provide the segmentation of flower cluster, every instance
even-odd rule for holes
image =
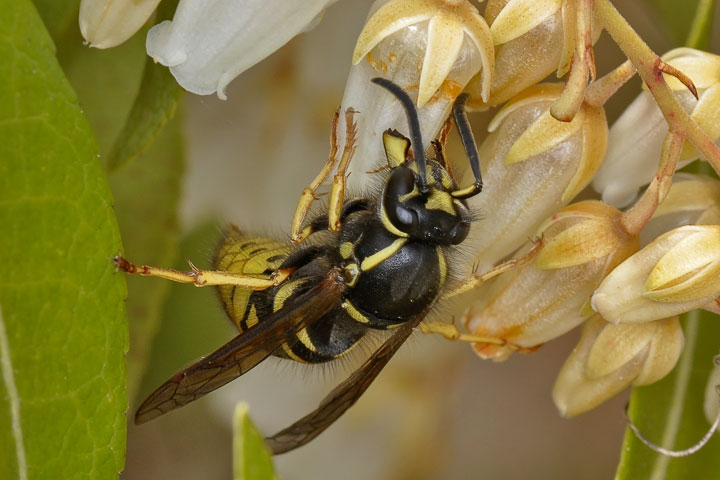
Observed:
[[[676,168],[700,157],[720,171],[720,153],[714,143],[720,138],[720,57],[682,47],[659,58],[646,46],[608,0],[488,0],[483,16],[469,0],[376,0],[358,38],[341,107],[357,110],[357,149],[351,170],[371,171],[383,156],[382,131],[405,126],[403,109],[390,95],[379,95],[369,80],[380,75],[403,87],[417,104],[423,136],[428,142],[437,136],[456,97],[465,90],[472,95],[468,105],[480,111],[498,107],[479,150],[486,191],[472,200],[485,219],[473,234],[474,261],[483,271],[510,257],[521,258],[533,247],[532,237],[544,237],[538,255],[465,295],[464,323],[473,335],[500,339],[494,343],[474,343],[474,350],[482,357],[501,361],[517,350],[530,351],[584,323],[582,338],[559,374],[552,396],[561,414],[571,416],[587,411],[628,386],[651,384],[666,375],[678,360],[685,340],[677,316],[698,308],[718,309],[720,293],[720,183],[707,176],[674,175]],[[148,54],[169,68],[179,83],[191,92],[224,96],[224,88],[233,78],[315,23],[333,0],[284,1],[280,0],[215,1],[181,0],[174,18],[153,27],[147,37]],[[123,41],[148,18],[158,1],[82,0],[80,23],[87,42],[102,49]],[[646,87],[609,130],[602,104],[637,72]],[[629,59],[602,78],[596,78],[593,45],[603,30],[609,34]],[[573,201],[591,182],[600,200]],[[339,119],[337,146],[344,145],[344,118]],[[563,83],[538,83],[554,71]]]

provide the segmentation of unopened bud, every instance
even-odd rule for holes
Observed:
[[[549,108],[562,92],[562,84],[541,84],[527,90],[504,106],[496,115],[489,127],[491,133],[481,145],[480,154],[485,190],[470,202],[483,216],[482,227],[473,232],[472,242],[476,247],[476,260],[482,270],[493,265],[514,251],[531,237],[543,220],[570,202],[575,195],[587,185],[602,161],[605,150],[607,127],[604,110],[584,104],[571,122],[560,122],[550,115]]]
[[[637,238],[628,236],[618,225],[621,213],[612,207],[595,201],[588,201],[571,205],[552,216],[541,229],[545,245],[534,261],[503,274],[492,283],[477,291],[479,298],[466,312],[465,320],[469,330],[478,335],[500,338],[511,344],[528,349],[536,347],[569,331],[594,314],[589,307],[590,295],[608,272],[637,249]],[[511,348],[477,344],[475,349],[481,357],[503,360],[512,352]]]
[[[677,317],[641,324],[610,325],[599,316],[595,316],[587,322],[580,340],[560,371],[553,390],[553,399],[562,416],[571,417],[592,409],[631,385],[637,386],[648,385],[660,380],[670,372],[677,362],[684,346],[684,336]]]
[[[606,277],[592,296],[592,307],[608,321],[615,323],[627,323],[646,322],[684,313],[704,306],[720,295],[720,226],[713,225],[679,227],[659,237],[622,263]]]

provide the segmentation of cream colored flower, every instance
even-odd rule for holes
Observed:
[[[489,100],[483,102],[479,94],[481,77],[473,78],[466,89],[473,97],[468,106],[477,109],[484,109],[504,103],[526,88],[536,84],[557,70],[559,77],[565,75],[569,68],[575,46],[575,22],[576,12],[574,8],[569,8],[564,0],[489,0],[484,14],[489,24],[495,45],[495,71]],[[601,28],[593,26],[593,44],[599,36]]]
[[[155,10],[161,0],[82,0],[80,5],[79,20],[79,25],[81,33],[86,42],[92,47],[103,49],[113,47],[122,43],[128,39],[142,27]]]
[[[455,100],[470,79],[479,72],[491,73],[492,65],[486,65],[492,56],[492,41],[488,30],[481,49],[462,25],[484,22],[465,0],[446,3],[438,1],[414,2],[410,5],[406,2],[379,0],[373,4],[367,25],[361,34],[355,52],[356,63],[352,66],[347,82],[341,108],[352,108],[360,113],[353,118],[357,123],[357,148],[349,170],[359,173],[350,175],[348,182],[351,186],[362,188],[362,181],[368,178],[365,172],[378,168],[383,162],[382,132],[393,127],[408,136],[406,116],[399,103],[369,81],[374,77],[384,77],[399,85],[420,105],[418,112],[425,149],[436,136],[449,114]],[[436,45],[444,28],[461,34],[462,40],[459,51],[452,55],[451,69],[439,78],[430,64],[448,53],[443,45]],[[339,145],[344,147],[345,119],[341,117],[338,132]],[[434,80],[421,88],[423,72],[431,72]],[[420,101],[421,90],[431,97],[425,102]],[[433,85],[435,80],[441,81],[439,88]]]
[[[624,233],[619,226],[621,213],[612,207],[596,201],[587,201],[571,205],[553,215],[541,228],[545,244],[534,261],[503,274],[492,283],[474,293],[479,297],[465,313],[464,319],[469,330],[474,334],[504,339],[509,343],[528,349],[536,347],[567,332],[594,314],[589,307],[590,296],[607,273],[637,249],[638,239]],[[477,344],[475,348],[480,357],[502,360],[512,353],[511,348]]]
[[[172,21],[165,21],[155,26],[149,31],[146,44],[147,52],[155,61],[167,66],[180,85],[188,91],[203,95],[217,93],[219,98],[225,99],[225,87],[238,75],[275,51],[296,35],[309,27],[334,0],[306,0],[299,2],[280,0],[181,0]]]
[[[641,233],[641,244],[646,245],[659,236],[677,227],[687,225],[720,225],[720,181],[706,176],[683,173],[679,173],[674,176],[672,187],[663,202],[654,213],[653,217]]]
[[[610,130],[607,156],[602,168],[598,172],[593,181],[593,188],[602,194],[603,201],[619,207],[629,205],[635,198],[640,187],[649,183],[655,174],[660,157],[661,148],[668,130],[667,124],[659,108],[649,92],[643,91],[615,122]],[[662,57],[665,62],[681,71],[691,78],[700,95],[698,101],[679,80],[669,75],[664,76],[682,106],[708,135],[712,139],[717,142],[720,137],[720,56],[687,48],[680,48],[671,51]],[[687,140],[679,161],[682,166],[698,158],[698,152]]]
[[[704,306],[720,295],[720,226],[713,225],[679,227],[661,236],[622,263],[606,277],[592,296],[592,307],[608,321],[615,323],[633,323],[650,321],[687,312]]]
[[[427,22],[426,50],[421,66],[417,102],[418,107],[422,107],[435,93],[446,79],[458,58],[465,39],[470,40],[479,53],[482,63],[483,86],[480,93],[484,100],[488,98],[494,66],[493,44],[489,29],[485,21],[474,6],[468,0],[391,0],[380,8],[367,22],[358,39],[353,57],[353,64],[359,63],[380,42],[394,33],[416,24]]]
[[[684,336],[677,317],[640,324],[627,324],[615,325],[607,323],[599,316],[594,316],[585,326],[581,339],[561,369],[553,389],[553,399],[561,415],[571,417],[592,409],[631,385],[636,386],[649,385],[661,379],[669,373],[677,362],[684,346]]]
[[[541,84],[528,89],[508,103],[496,114],[489,127],[491,133],[480,147],[481,164],[485,185],[484,192],[471,200],[471,205],[483,215],[482,227],[472,232],[471,240],[476,252],[475,259],[483,270],[493,265],[514,251],[531,237],[543,220],[570,202],[575,195],[587,185],[599,167],[605,152],[607,125],[603,110],[584,104],[572,122],[560,122],[549,115],[549,108],[562,92],[562,84]]]

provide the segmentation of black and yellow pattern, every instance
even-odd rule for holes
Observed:
[[[291,244],[264,237],[243,234],[237,226],[233,225],[228,230],[215,256],[215,262],[217,270],[225,271],[264,278],[269,278],[272,273],[279,268],[292,249]],[[267,290],[254,291],[231,285],[224,285],[217,288],[227,314],[240,331],[244,331],[256,324],[259,319],[272,312],[266,311],[258,312],[258,305],[250,301],[250,297],[254,294],[261,297],[266,295]]]

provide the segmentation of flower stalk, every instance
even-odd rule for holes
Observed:
[[[713,167],[716,172],[720,172],[720,151],[709,137],[690,117],[680,105],[663,76],[666,73],[674,76],[687,85],[689,81],[684,75],[677,76],[678,71],[667,66],[645,43],[612,4],[609,0],[595,0],[594,11],[598,19],[627,57],[633,64],[655,99],[665,118],[672,132],[682,132],[685,138],[692,142]]]

